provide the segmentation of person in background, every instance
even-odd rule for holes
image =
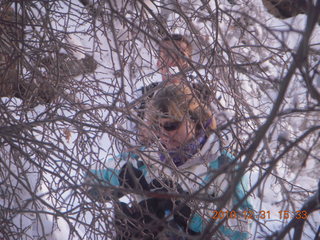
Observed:
[[[192,53],[192,46],[190,42],[183,36],[178,34],[174,34],[167,37],[163,38],[160,42],[158,59],[157,64],[163,80],[170,80],[174,83],[178,83],[181,81],[181,77],[185,74],[188,69],[189,65],[188,61],[192,60],[191,59]],[[171,76],[177,74],[179,75],[175,77]],[[181,72],[181,74],[177,73]]]
[[[172,34],[162,39],[159,43],[159,47],[157,64],[158,70],[162,76],[162,82],[154,82],[148,85],[138,89],[138,98],[140,103],[136,109],[138,117],[143,120],[146,105],[154,95],[161,87],[172,84],[176,85],[181,84],[189,84],[194,92],[199,98],[205,102],[209,102],[212,97],[212,93],[207,85],[203,83],[193,81],[192,78],[188,77],[190,72],[190,66],[189,61],[191,61],[192,55],[192,45],[187,39],[187,38],[179,34]],[[145,144],[148,137],[148,133],[145,128],[140,125],[137,131],[141,142]]]
[[[170,85],[160,89],[147,104],[144,121],[150,126],[149,131],[154,139],[153,144],[143,149],[132,152],[121,154],[118,159],[113,159],[115,168],[99,169],[92,169],[90,173],[92,178],[90,196],[104,201],[113,200],[115,204],[115,221],[118,240],[143,239],[176,239],[187,239],[191,236],[201,236],[205,228],[210,224],[216,226],[218,220],[212,221],[214,210],[234,211],[233,217],[225,219],[216,232],[204,239],[234,239],[243,240],[249,238],[249,224],[245,218],[241,217],[241,213],[252,208],[246,193],[248,186],[244,178],[235,185],[234,178],[240,163],[233,156],[220,146],[220,142],[215,132],[217,128],[215,119],[209,107],[196,96],[188,86],[181,84],[177,85]],[[118,198],[129,192],[135,194],[134,200],[130,204],[119,202]],[[229,186],[237,186],[231,196],[225,195]]]

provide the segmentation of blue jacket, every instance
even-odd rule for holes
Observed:
[[[111,159],[104,165],[109,167],[102,169],[91,169],[91,173],[96,176],[95,181],[95,186],[90,189],[91,196],[95,197],[100,196],[107,200],[111,195],[117,198],[125,195],[124,189],[133,190],[142,194],[135,194],[135,199],[139,202],[148,198],[157,197],[158,199],[165,198],[165,195],[159,195],[159,193],[166,193],[170,194],[177,193],[181,194],[186,197],[178,201],[185,205],[179,208],[184,210],[186,205],[189,210],[188,214],[189,218],[185,221],[179,221],[180,224],[189,231],[200,234],[210,222],[214,219],[216,225],[221,220],[217,211],[217,205],[221,206],[221,197],[232,183],[237,167],[234,156],[224,150],[221,151],[218,138],[213,134],[208,139],[200,151],[182,165],[177,167],[170,161],[164,164],[160,159],[157,148],[148,148],[135,153],[122,153],[119,157]],[[229,216],[226,221],[220,226],[216,237],[219,239],[236,239],[240,240],[249,238],[249,225],[247,217],[243,213],[253,208],[247,198],[244,200],[248,186],[248,180],[245,175],[236,186],[235,191],[231,198],[223,201],[225,206],[221,210]],[[173,210],[171,206],[165,209],[165,216],[170,215]],[[238,204],[241,199],[244,199],[237,209],[232,212],[234,206]],[[188,198],[192,193],[196,198],[189,201],[183,200]]]

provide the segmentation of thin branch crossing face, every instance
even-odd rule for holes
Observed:
[[[320,28],[319,23],[320,1],[223,1],[170,1],[94,1],[90,0],[46,1],[0,1],[0,239],[236,239],[319,239],[319,219],[320,115]]]

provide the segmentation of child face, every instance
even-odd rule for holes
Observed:
[[[195,124],[191,120],[185,119],[181,121],[173,120],[175,119],[165,118],[160,118],[159,121],[160,128],[159,129],[159,134],[160,142],[169,150],[174,150],[179,148],[189,141],[190,140],[195,137]]]
[[[185,42],[181,41],[174,41],[174,43],[171,41],[165,41],[160,48],[159,57],[157,64],[158,68],[166,68],[175,67],[177,66],[181,68],[184,68],[187,64],[186,60],[178,53],[178,49],[175,45],[179,46],[178,47],[186,57],[188,57],[187,50],[188,46]]]

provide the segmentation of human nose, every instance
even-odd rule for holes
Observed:
[[[170,133],[171,132],[168,132],[164,130],[162,130],[160,134],[160,140],[162,144],[167,145],[170,143],[170,140],[172,137]]]

